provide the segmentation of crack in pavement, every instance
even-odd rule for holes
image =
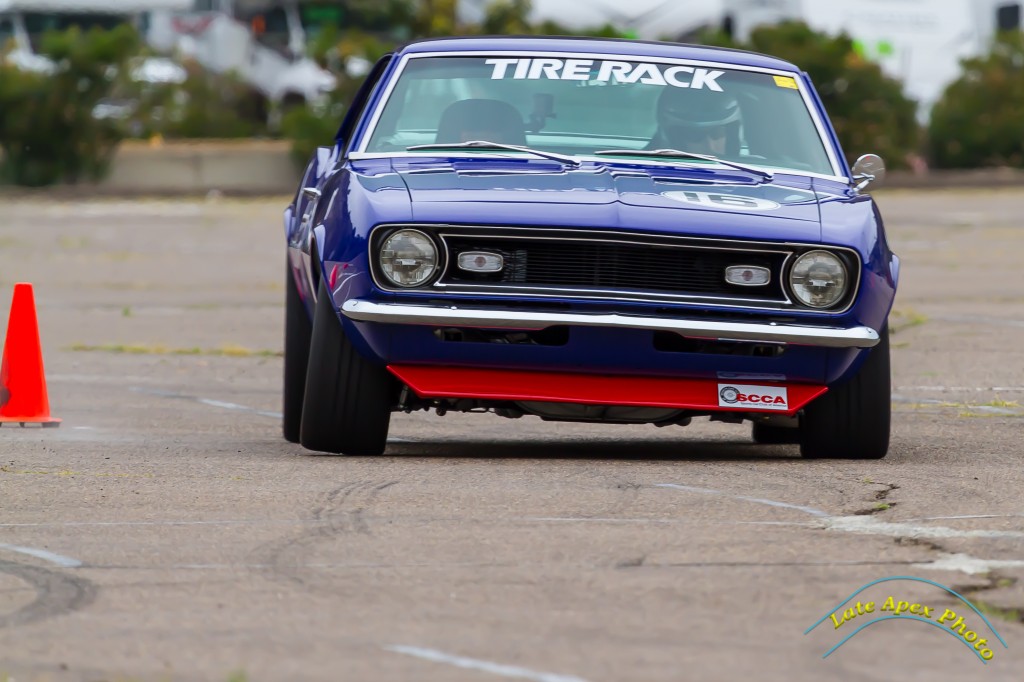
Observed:
[[[898,544],[905,540],[917,541],[933,550],[949,555],[944,548],[934,542],[928,543],[924,539],[980,538],[999,539],[1013,539],[1024,538],[1024,531],[961,530],[940,526],[925,526],[904,522],[891,522],[881,521],[871,515],[835,516],[815,508],[767,499],[729,493],[713,489],[667,483],[655,483],[652,488],[665,488],[706,495],[722,496],[731,499],[798,511],[815,517],[817,526],[826,530],[858,534],[893,537]],[[939,565],[944,570],[958,570],[969,573],[968,564],[959,565],[948,561]],[[889,488],[878,493],[885,496],[900,487],[895,484],[885,484]],[[918,567],[932,567],[935,562],[924,564],[917,562]]]

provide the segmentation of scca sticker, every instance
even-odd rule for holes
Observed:
[[[776,210],[780,208],[780,204],[771,200],[730,194],[711,193],[699,191],[673,191],[663,193],[668,198],[681,202],[695,204],[713,208],[754,211],[761,210]]]
[[[787,389],[783,387],[731,384],[719,384],[719,407],[735,407],[760,410],[766,410],[789,411]]]
[[[618,61],[602,61],[589,59],[525,58],[495,58],[486,60],[486,64],[493,65],[491,80],[509,79],[520,80],[562,80],[607,83],[613,81],[626,84],[637,83],[681,88],[700,89],[723,92],[723,87],[716,81],[726,72],[690,66],[672,66],[649,63],[634,63]]]

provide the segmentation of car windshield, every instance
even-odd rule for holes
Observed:
[[[478,140],[530,147],[539,150],[585,157],[605,150],[628,150],[602,159],[628,159],[630,150],[643,160],[645,151],[672,149],[760,166],[835,176],[836,172],[794,76],[716,65],[564,56],[556,57],[421,57],[409,59],[362,150],[368,153],[404,152],[414,145],[456,143]],[[677,159],[675,163],[714,164],[700,159]],[[467,153],[494,154],[494,150],[480,148]]]

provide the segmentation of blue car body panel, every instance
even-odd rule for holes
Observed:
[[[387,291],[374,284],[369,253],[371,231],[381,225],[503,226],[581,229],[660,236],[838,247],[855,252],[860,264],[858,293],[847,309],[836,314],[797,308],[778,311],[732,306],[727,311],[732,318],[752,321],[783,320],[845,328],[859,326],[883,331],[895,294],[900,262],[889,250],[880,213],[874,201],[839,180],[779,172],[769,181],[742,170],[646,163],[628,157],[585,162],[578,168],[542,158],[483,158],[458,151],[383,158],[346,158],[346,149],[357,148],[383,90],[405,54],[499,51],[577,52],[714,61],[790,72],[814,92],[805,74],[788,62],[752,53],[656,43],[569,39],[469,38],[419,42],[390,59],[377,84],[367,92],[362,118],[351,126],[351,139],[339,139],[310,163],[302,183],[323,193],[307,221],[302,217],[311,207],[301,191],[285,213],[291,267],[311,315],[315,281],[329,281],[336,310],[352,299],[391,303],[427,303],[439,297],[437,291]],[[339,313],[347,334],[361,354],[380,364],[414,364],[710,379],[731,377],[832,385],[850,378],[869,350],[792,344],[781,357],[735,356],[656,350],[650,330],[573,327],[565,344],[545,346],[446,342],[437,338],[430,326],[355,321]],[[666,310],[681,317],[722,314],[722,305],[694,303],[664,303],[548,297],[542,303],[578,313],[664,314]],[[680,200],[687,193],[707,191],[711,185],[717,193],[761,200],[778,206],[770,210],[754,211]],[[494,308],[540,305],[539,298],[530,295],[493,297],[452,292],[443,299]],[[816,93],[813,100],[845,175],[850,170]],[[312,244],[312,256],[301,249],[306,239]]]

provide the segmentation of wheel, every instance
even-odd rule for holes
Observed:
[[[857,374],[849,381],[833,389],[807,406],[801,419],[801,453],[805,458],[880,459],[887,454],[890,438],[891,404],[890,348],[888,330],[886,325],[880,332],[880,341],[870,352]]]
[[[397,399],[398,383],[385,367],[372,364],[357,352],[347,338],[325,285],[321,279],[314,318],[300,429],[300,443],[308,449],[350,455],[380,455],[385,449],[392,408]]]
[[[312,331],[312,323],[299,294],[290,266],[286,270],[285,334],[284,345],[283,418],[283,435],[288,442],[299,443],[300,428]]]
[[[797,428],[791,428],[775,426],[754,422],[752,428],[752,437],[755,443],[764,444],[796,444],[800,442],[800,430]]]

